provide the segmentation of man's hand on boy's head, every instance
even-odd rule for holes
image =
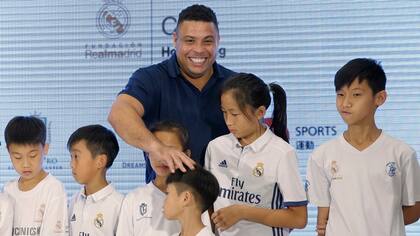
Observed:
[[[224,208],[222,208],[218,210],[212,214],[211,218],[215,225],[217,229],[223,231],[229,228],[241,220],[241,205],[234,204]]]
[[[156,151],[150,151],[150,158],[155,158],[155,160],[163,163],[168,166],[169,170],[173,173],[174,173],[176,169],[180,169],[181,171],[186,172],[187,171],[184,165],[188,166],[190,170],[195,168],[194,167],[195,162],[183,152],[180,151],[174,148],[166,146],[162,144],[160,144],[156,149]]]

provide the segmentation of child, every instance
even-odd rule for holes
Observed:
[[[221,188],[220,194],[214,205],[214,211],[212,218],[217,228],[221,230],[220,235],[289,235],[289,228],[304,228],[307,220],[306,196],[299,176],[296,153],[288,142],[288,137],[286,123],[286,96],[284,91],[280,86],[273,83],[268,86],[259,78],[252,74],[240,73],[227,80],[222,88],[221,95],[221,108],[230,134],[219,137],[210,142],[207,149],[205,160],[205,167],[217,177]],[[271,128],[261,122],[271,102],[269,88],[273,91],[274,108]]]
[[[164,209],[165,217],[170,220],[178,220],[181,224],[181,233],[174,234],[177,236],[215,236],[212,232],[211,228],[205,226],[202,221],[202,214],[209,209],[217,198],[219,193],[219,185],[217,179],[208,171],[199,166],[196,165],[194,170],[189,170],[185,173],[179,170],[174,173],[169,175],[166,181],[168,194],[165,200]]]
[[[4,190],[13,200],[14,204],[13,235],[37,235],[45,236],[68,235],[67,199],[63,184],[53,176],[45,171],[42,166],[43,161],[48,152],[49,145],[46,142],[46,127],[43,121],[34,116],[18,116],[10,120],[5,129],[4,135],[7,148],[12,163],[19,176],[16,180],[11,181],[5,184]],[[7,215],[2,215],[2,217],[10,217]]]
[[[106,172],[112,165],[119,151],[119,146],[116,137],[112,131],[100,125],[89,125],[77,129],[70,137],[67,143],[67,147],[71,154],[71,167],[73,176],[78,183],[84,185],[80,192],[74,194],[69,207],[70,217],[70,235],[76,236],[103,235],[107,235],[111,236],[115,235],[120,210],[123,199],[123,195],[117,192],[111,184],[109,184],[106,178]]]
[[[180,226],[178,222],[174,221],[169,221],[165,219],[162,213],[162,209],[166,193],[166,179],[170,172],[169,168],[161,162],[156,162],[154,157],[150,158],[152,167],[156,174],[155,179],[144,187],[139,187],[125,197],[122,208],[117,232],[117,236],[152,235],[171,235],[180,231]],[[189,156],[191,151],[187,148],[188,138],[188,134],[185,128],[177,123],[166,121],[162,121],[157,123],[150,129],[154,136],[163,144],[183,152]]]
[[[338,111],[347,126],[347,130],[339,137],[326,143],[315,149],[308,161],[307,180],[309,200],[318,207],[318,218],[317,227],[318,235],[337,235],[344,236],[351,235],[366,236],[370,235],[393,236],[405,235],[404,223],[411,223],[417,219],[420,212],[420,170],[415,151],[404,143],[388,135],[381,130],[377,128],[374,116],[377,108],[385,102],[387,95],[385,91],[386,77],[382,67],[374,60],[361,58],[352,60],[342,67],[335,75],[336,105]]]

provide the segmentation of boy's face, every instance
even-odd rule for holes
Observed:
[[[178,136],[173,132],[165,131],[158,131],[153,133],[156,138],[166,146],[174,148],[180,151],[183,151],[183,148]],[[157,176],[166,177],[170,174],[170,171],[168,167],[163,163],[156,161],[156,158],[151,157],[150,159],[151,165]]]
[[[8,150],[10,157],[11,161],[16,171],[22,178],[26,180],[30,180],[37,177],[41,172],[43,170],[42,165],[44,156],[48,153],[48,144],[43,145],[41,144],[11,144],[8,146]]]
[[[163,209],[165,218],[169,220],[174,220],[178,219],[179,214],[181,213],[183,204],[182,203],[183,194],[178,194],[177,190],[174,184],[169,184],[167,187],[167,195],[165,200],[164,203]]]
[[[367,125],[374,122],[374,115],[377,108],[385,102],[386,98],[386,91],[381,91],[374,95],[372,90],[365,79],[361,84],[357,78],[350,86],[345,86],[336,92],[336,107],[342,118],[348,126],[355,125]]]
[[[73,144],[70,150],[71,158],[71,163],[70,163],[72,171],[73,176],[78,183],[83,184],[88,184],[92,180],[94,176],[97,172],[99,168],[96,160],[91,153],[87,147],[85,140],[82,140],[74,144]]]

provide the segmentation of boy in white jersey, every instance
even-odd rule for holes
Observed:
[[[185,173],[177,169],[174,173],[169,175],[166,181],[168,194],[165,200],[164,209],[165,217],[170,220],[178,220],[181,224],[181,232],[173,235],[175,236],[214,236],[211,228],[203,224],[201,215],[209,209],[217,198],[219,193],[219,185],[217,179],[208,171],[199,166],[196,165],[194,170],[189,170]]]
[[[418,220],[420,212],[420,170],[415,151],[404,143],[386,134],[376,126],[374,116],[377,108],[385,102],[387,95],[385,90],[386,76],[381,66],[372,59],[359,58],[350,61],[335,74],[336,104],[337,110],[348,127],[343,135],[320,146],[313,152],[308,162],[307,181],[309,200],[318,207],[318,218],[317,227],[318,235],[363,236],[398,236],[405,235],[405,229],[404,224],[409,224]]]
[[[180,232],[180,224],[176,221],[172,221],[165,219],[162,210],[166,194],[166,179],[170,172],[169,168],[163,163],[157,162],[154,157],[150,158],[152,167],[156,174],[156,178],[145,186],[136,189],[128,194],[124,199],[117,231],[117,236],[131,236],[142,235],[167,236]],[[150,129],[154,136],[163,144],[176,149],[190,156],[190,151],[187,147],[188,139],[188,134],[186,129],[178,123],[167,121],[162,121],[153,125]]]
[[[71,154],[71,167],[73,176],[78,183],[84,185],[79,193],[74,194],[69,207],[70,229],[71,236],[111,236],[115,235],[119,215],[123,199],[123,195],[117,192],[111,184],[106,180],[106,172],[112,165],[119,151],[119,146],[116,137],[112,131],[100,125],[89,125],[77,129],[70,137],[67,143],[67,146]]]
[[[13,200],[14,207],[13,228],[13,235],[25,235],[48,236],[68,235],[67,199],[63,184],[57,179],[49,173],[45,172],[42,166],[44,156],[47,155],[49,146],[46,142],[46,127],[43,121],[36,117],[32,116],[16,116],[7,125],[5,131],[5,140],[11,161],[16,171],[20,176],[16,179],[5,184],[4,190]],[[2,215],[1,217],[10,217]]]

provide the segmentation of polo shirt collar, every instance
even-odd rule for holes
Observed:
[[[112,194],[115,190],[113,186],[110,184],[108,184],[108,185],[95,193],[92,194],[88,196],[86,196],[84,186],[81,191],[81,197],[82,195],[85,199],[88,197],[90,197],[94,203],[101,200]]]
[[[250,144],[243,147],[235,136],[231,133],[229,134],[229,138],[231,139],[233,146],[232,144],[232,148],[248,148],[255,152],[259,152],[263,149],[265,145],[269,143],[274,134],[266,124],[263,124],[266,128],[265,132],[258,138],[253,142]]]

